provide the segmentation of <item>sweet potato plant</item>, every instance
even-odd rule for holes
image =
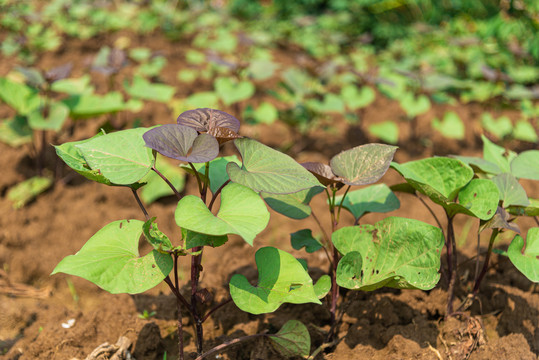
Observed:
[[[203,324],[214,312],[232,301],[242,310],[253,314],[272,313],[284,303],[326,303],[331,314],[331,329],[327,334],[326,347],[334,343],[339,318],[337,311],[339,288],[369,291],[385,286],[406,289],[431,289],[438,283],[442,247],[446,244],[450,275],[454,273],[454,234],[451,221],[456,213],[465,213],[486,221],[503,212],[496,210],[500,199],[497,185],[491,179],[474,179],[473,169],[458,159],[436,158],[399,165],[391,162],[397,147],[379,144],[367,144],[343,151],[332,158],[330,164],[312,163],[299,164],[290,157],[255,140],[239,135],[240,121],[223,111],[204,108],[183,112],[175,123],[148,128],[137,128],[97,135],[89,139],[56,146],[56,152],[72,169],[89,179],[106,185],[130,187],[145,220],[129,219],[115,221],[102,228],[74,255],[64,258],[53,271],[84,277],[110,293],[141,293],[165,281],[177,299],[179,359],[184,359],[182,314],[187,313],[193,318],[196,346],[199,360],[228,346],[256,337],[267,336],[282,355],[314,358],[323,346],[311,352],[310,337],[305,325],[292,319],[276,334],[263,333],[250,335],[208,350],[203,345]],[[230,298],[212,308],[203,307],[209,291],[200,285],[201,262],[205,247],[226,246],[229,235],[238,235],[250,246],[267,225],[271,217],[266,205],[294,220],[312,216],[320,226],[323,239],[319,240],[312,235],[312,229],[301,229],[291,235],[292,246],[297,249],[304,247],[307,252],[324,251],[328,260],[328,272],[315,282],[308,274],[306,264],[285,251],[270,246],[260,247],[255,256],[259,277],[256,285],[240,274],[233,275],[229,284]],[[399,201],[387,185],[379,184],[352,191],[350,187],[374,184],[383,176],[391,165],[405,177],[407,184],[394,189],[423,193],[444,207],[449,217],[446,234],[440,228],[412,219],[389,217],[374,224],[359,224],[362,216],[370,212],[388,212],[399,207]],[[170,187],[178,201],[174,215],[176,223],[181,229],[181,239],[171,239],[158,229],[157,219],[149,214],[138,194],[149,172],[155,173]],[[199,195],[184,195],[173,185],[174,180],[164,175],[156,159],[157,153],[175,160],[197,181]],[[328,218],[331,222],[331,234],[326,233],[321,219],[308,207],[311,198],[324,192],[328,200]],[[178,269],[181,261],[190,262],[189,293],[182,293]],[[538,232],[530,231],[528,248],[522,250],[527,270],[531,266],[537,273],[537,259],[528,256]],[[235,156],[221,156],[221,145],[232,140],[241,157],[241,161]],[[342,208],[355,217],[355,225],[338,228]],[[150,253],[140,257],[138,246],[141,237],[154,247]],[[504,227],[491,221],[486,227]],[[345,192],[337,197],[338,190],[346,186]],[[431,184],[432,179],[438,179],[441,185]],[[526,206],[513,211],[529,211]]]

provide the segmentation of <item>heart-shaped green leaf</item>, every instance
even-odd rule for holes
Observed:
[[[135,129],[124,130],[93,138],[88,141],[77,144],[75,147],[80,150],[85,160],[92,170],[96,170],[113,183],[120,185],[128,185],[136,182],[146,175],[153,164],[154,160],[151,149],[146,147],[142,136],[149,128],[137,128]]]
[[[403,109],[406,113],[409,118],[413,118],[426,112],[430,109],[431,105],[430,101],[428,97],[424,95],[420,95],[416,98],[411,92],[407,92],[401,97],[400,104]]]
[[[535,180],[539,180],[539,150],[529,150],[521,153],[515,158],[512,160],[510,165],[512,174],[518,178],[530,179]]]
[[[227,106],[250,98],[255,92],[255,87],[251,82],[247,81],[235,81],[234,79],[227,77],[220,77],[215,80],[214,85],[216,92],[223,102]]]
[[[124,87],[127,93],[131,96],[139,99],[155,101],[162,102],[166,103],[170,101],[175,92],[175,88],[166,84],[152,83],[140,76],[134,76],[132,84],[130,84],[126,81],[124,83]]]
[[[387,171],[392,160],[397,147],[383,144],[365,144],[342,152],[333,157],[329,163],[334,174],[342,178],[342,182],[349,185],[366,185],[371,184],[379,180]]]
[[[70,109],[70,116],[73,118],[84,118],[98,116],[103,114],[114,113],[125,109],[125,105],[122,94],[118,92],[110,92],[105,95],[87,94],[80,94],[71,96],[63,101],[66,106]]]
[[[213,215],[199,197],[191,195],[183,197],[179,202],[175,214],[175,219],[178,226],[196,232],[204,234],[217,236],[229,234],[235,234],[239,235],[248,243],[252,245],[254,239],[268,224],[270,215],[263,201],[258,194],[246,187],[241,185],[232,183],[224,187],[221,193],[221,203],[219,211],[217,215]]]
[[[31,128],[35,130],[49,130],[58,131],[61,129],[69,114],[69,110],[66,105],[60,102],[52,102],[48,111],[48,115],[44,118],[42,112],[44,111],[40,108],[39,108],[31,112],[28,116],[28,123]]]
[[[293,357],[298,357],[307,358],[310,353],[311,339],[307,327],[299,321],[295,320],[288,320],[276,334],[268,335],[274,347],[279,353],[288,358]]]
[[[169,274],[173,267],[173,261],[170,255],[161,253],[155,250],[142,257],[139,257],[138,245],[140,237],[143,231],[143,222],[138,220],[120,220],[108,224],[91,237],[81,249],[74,255],[67,256],[56,266],[51,275],[60,272],[81,277],[92,282],[110,293],[125,293],[134,294],[143,292],[156,286]]]
[[[511,205],[516,206],[528,206],[529,202],[528,197],[524,188],[520,184],[516,178],[512,174],[506,173],[501,174],[497,175],[491,179],[492,181],[497,187],[499,191],[499,200],[503,202],[503,207],[506,208]]]
[[[487,220],[493,217],[497,209],[499,198],[497,186],[491,180],[485,179],[473,179],[464,187],[458,192],[458,203],[449,203],[444,205],[449,215],[452,216],[458,213],[461,213],[476,217],[482,220]]]
[[[321,185],[313,175],[289,156],[251,139],[245,138],[233,140],[243,159],[243,164],[241,168],[236,163],[229,163],[227,166],[227,172],[232,182],[238,183],[248,187],[258,192],[263,192],[271,194],[289,194]]]
[[[336,206],[342,203],[342,207],[351,212],[357,220],[367,213],[371,212],[386,213],[397,209],[400,207],[400,203],[398,199],[388,186],[384,184],[377,184],[355,191],[349,192],[343,201],[342,201],[343,195],[336,197],[335,202]]]
[[[296,304],[309,303],[321,304],[315,292],[312,280],[300,262],[291,255],[281,250],[271,247],[263,247],[256,252],[255,259],[258,268],[259,278],[256,286],[251,285],[245,276],[237,274],[232,277],[229,284],[231,296],[234,302],[241,310],[254,314],[270,313],[275,311],[282,303],[292,303]]]
[[[324,187],[316,186],[312,188],[303,190],[290,194],[270,194],[262,192],[260,194],[270,207],[277,212],[293,219],[303,219],[307,217],[312,213],[309,204],[312,198],[324,190]]]
[[[451,111],[452,112],[446,112],[443,118],[441,121],[435,118],[432,123],[433,128],[440,132],[444,137],[451,139],[463,140],[465,136],[465,127],[463,122],[460,118],[456,113]]]
[[[518,235],[514,238],[509,247],[507,252],[510,260],[515,266],[521,272],[530,280],[537,283],[539,282],[539,228],[535,227],[528,230],[526,241]]]
[[[353,111],[367,106],[372,103],[375,99],[376,95],[375,91],[369,86],[362,86],[359,91],[357,86],[352,84],[348,84],[341,89],[341,96],[345,103],[347,108]]]
[[[398,126],[395,122],[391,121],[382,122],[373,124],[368,126],[368,130],[370,134],[383,141],[390,144],[397,144],[399,140],[399,130]]]
[[[38,108],[41,102],[39,96],[35,90],[24,84],[14,82],[6,78],[0,78],[0,98],[11,107],[20,115],[26,115]]]
[[[521,119],[516,122],[513,132],[513,137],[518,140],[537,144],[539,140],[539,137],[533,125],[526,119]]]
[[[513,129],[513,126],[510,119],[506,116],[502,116],[495,120],[490,113],[483,113],[481,123],[484,128],[490,133],[494,134],[499,139],[501,139],[508,135],[512,133]]]
[[[305,252],[312,253],[322,248],[322,244],[318,240],[314,238],[310,229],[304,229],[298,231],[291,234],[291,244],[294,249],[299,250],[303,247],[305,247]]]
[[[402,164],[392,163],[391,166],[403,176],[410,185],[420,192],[426,195],[433,201],[441,205],[447,204],[453,202],[461,188],[470,182],[474,174],[473,170],[468,166],[459,160],[450,158],[440,157],[435,157],[409,162]]]
[[[451,157],[458,159],[470,166],[477,172],[478,171],[483,172],[488,174],[492,174],[496,175],[501,173],[503,171],[496,164],[478,157],[457,156],[453,155]]]
[[[167,124],[152,129],[146,132],[143,136],[146,146],[168,157],[182,161],[196,163],[204,163],[212,160],[216,158],[219,152],[219,145],[217,141],[213,136],[206,134],[202,134],[198,135],[197,131],[190,127],[176,124]]]
[[[356,290],[372,290],[383,287],[430,289],[436,285],[440,277],[439,271],[441,250],[444,244],[443,234],[439,228],[430,225],[416,220],[394,217],[389,217],[373,225],[365,225],[341,228],[332,235],[332,242],[340,253],[344,255],[337,268],[337,283],[341,286]]]

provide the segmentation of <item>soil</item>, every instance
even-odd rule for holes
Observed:
[[[131,341],[131,355],[138,360],[175,358],[177,354],[176,302],[165,283],[140,295],[111,295],[86,280],[70,276],[49,274],[61,259],[79,250],[92,235],[109,222],[121,219],[143,219],[142,215],[128,189],[105,186],[87,181],[62,166],[51,147],[47,147],[46,168],[57,171],[58,180],[52,188],[22,209],[14,210],[5,195],[9,187],[36,174],[34,149],[30,145],[15,149],[0,143],[0,194],[0,353],[4,359],[84,359],[103,343],[115,344],[122,335]],[[447,297],[445,278],[431,291],[383,289],[372,292],[341,292],[339,308],[344,310],[336,345],[322,350],[316,359],[537,359],[539,352],[539,289],[517,271],[505,257],[494,255],[479,296],[472,306],[454,317],[444,320]],[[359,112],[361,123],[351,124],[337,117],[303,134],[281,122],[271,125],[244,125],[240,132],[288,153],[300,161],[326,161],[341,150],[375,140],[365,130],[369,124],[390,119],[399,121],[401,139],[395,159],[400,162],[436,155],[480,155],[481,144],[476,119],[486,106],[478,104],[438,105],[418,119],[417,133],[421,141],[410,138],[410,127],[397,103],[378,95],[374,104]],[[313,219],[291,220],[273,212],[270,224],[251,247],[232,235],[225,247],[205,250],[201,282],[214,296],[204,306],[208,308],[227,298],[227,282],[234,273],[242,273],[255,282],[254,252],[262,246],[272,245],[307,259],[314,279],[327,272],[328,265],[323,256],[292,250],[288,234],[303,228],[317,229]],[[326,306],[284,305],[273,314],[255,316],[240,311],[230,302],[204,324],[205,349],[235,338],[267,330],[276,332],[288,319],[297,319],[308,325],[314,350],[323,344],[330,317]],[[169,59],[161,77],[178,88],[178,99],[199,89],[207,89],[208,83],[185,88],[175,81],[177,71],[185,65],[183,54],[190,42],[171,43],[159,36],[136,37],[121,33],[85,42],[68,39],[59,51],[41,56],[36,66],[44,70],[71,60],[74,65],[74,76],[81,75],[89,58],[103,45],[112,45],[119,36],[130,37],[132,46],[146,46],[158,51]],[[465,299],[473,284],[476,222],[467,233],[468,219],[457,218],[460,271],[456,307]],[[466,140],[447,140],[427,126],[431,119],[444,113],[447,109],[456,110],[468,128]],[[215,359],[281,359],[279,355],[262,337],[230,348]],[[372,223],[388,215],[403,216],[435,224],[434,219],[415,197],[398,193],[402,208],[389,214],[368,214],[362,222]],[[144,126],[175,121],[176,114],[165,105],[150,102],[139,114],[121,114],[120,119],[129,125],[139,118]],[[160,228],[171,238],[178,238],[179,234],[173,219],[175,200],[167,197],[147,207],[151,216],[157,216]],[[101,118],[77,123],[49,141],[56,144],[90,137],[107,119]],[[191,319],[184,315],[186,354],[195,352]],[[313,199],[313,211],[323,215],[327,206],[321,196]],[[515,120],[519,113],[492,105],[488,108]],[[399,175],[390,170],[382,180],[389,185],[401,182]],[[277,49],[285,64],[299,61],[296,55]],[[539,185],[523,182],[531,197],[539,198]],[[519,152],[534,145],[510,141],[505,145]],[[106,79],[93,74],[98,92],[106,92]],[[0,76],[4,76],[12,67],[9,59],[3,59],[0,66]],[[524,232],[534,224],[529,218],[518,222]],[[13,114],[10,109],[0,105],[0,119]],[[481,252],[486,252],[489,237],[481,237]],[[496,247],[505,249],[510,240],[506,235]],[[182,281],[187,285],[187,264],[182,265]],[[130,65],[119,76],[118,83],[133,70]],[[188,182],[186,193],[195,192],[196,184]],[[267,98],[263,93],[257,93],[254,104]],[[342,225],[351,225],[354,219],[345,216]],[[148,246],[141,245],[141,255],[149,251]],[[239,117],[234,108],[222,108]],[[145,311],[152,316],[140,316]]]

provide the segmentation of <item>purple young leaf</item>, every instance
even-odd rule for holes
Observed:
[[[45,78],[48,82],[52,82],[66,78],[70,75],[71,72],[74,65],[70,62],[63,65],[55,67],[44,73]]]
[[[336,183],[341,183],[340,185],[342,186],[342,179],[334,174],[329,165],[324,164],[317,162],[306,162],[300,164],[315,176],[323,185],[327,186]]]
[[[200,108],[198,109],[186,111],[179,115],[176,122],[180,125],[184,125],[192,128],[200,132],[210,132],[211,129],[220,128],[226,128],[237,134],[240,127],[240,121],[233,116],[225,112],[218,110],[206,108]]]
[[[218,155],[219,147],[217,140],[211,136],[206,134],[197,135],[196,130],[186,126],[171,124],[167,124],[148,131],[143,136],[147,147],[149,147],[165,156],[186,162],[201,163],[213,160]]]
[[[216,138],[218,141],[220,145],[230,140],[243,137],[238,134],[227,128],[221,127],[217,127],[215,128],[211,128],[208,132],[208,134]]]

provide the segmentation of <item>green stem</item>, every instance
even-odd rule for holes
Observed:
[[[199,190],[199,192],[202,196],[203,189],[202,182],[199,176],[199,174],[195,167],[194,166],[190,161],[189,163],[189,165],[193,171],[196,178]]]
[[[346,188],[344,195],[343,193],[343,198],[342,198],[340,203],[339,203],[337,215],[337,220],[336,218],[337,223],[338,223],[340,219],[340,215],[342,207],[342,205],[345,199],[347,194],[352,186],[348,185],[347,190]]]

